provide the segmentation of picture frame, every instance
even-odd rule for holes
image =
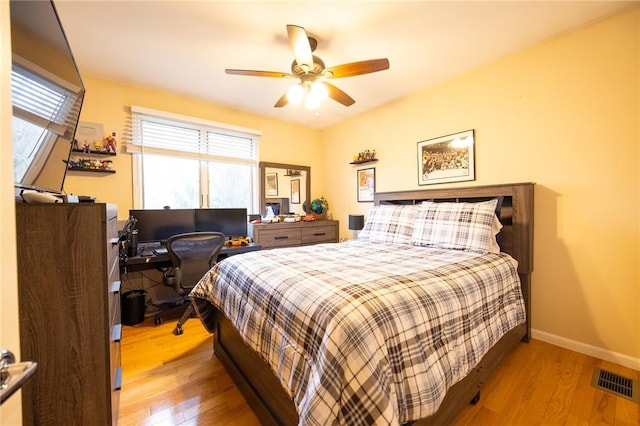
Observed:
[[[290,194],[290,200],[291,204],[300,204],[300,179],[292,179],[290,182],[291,193]]]
[[[374,202],[375,184],[375,168],[366,168],[357,170],[357,202]]]
[[[278,194],[278,178],[277,173],[266,173],[265,176],[265,180],[266,196],[277,196]]]
[[[423,141],[417,143],[418,183],[420,185],[465,181],[475,180],[475,140],[474,129]]]

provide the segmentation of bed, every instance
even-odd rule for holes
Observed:
[[[364,228],[357,241],[249,253],[229,258],[213,267],[190,294],[197,314],[214,337],[214,353],[220,359],[263,424],[293,425],[348,424],[408,424],[421,425],[450,423],[465,405],[478,398],[482,384],[504,357],[521,341],[528,341],[530,334],[530,293],[533,234],[533,183],[378,193]]]

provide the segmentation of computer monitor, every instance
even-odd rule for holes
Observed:
[[[130,210],[129,214],[137,219],[138,239],[138,243],[160,242],[164,243],[170,237],[174,235],[183,233],[194,232],[195,228],[194,209],[144,209],[140,210]]]
[[[195,228],[196,232],[222,232],[227,238],[239,237],[243,237],[247,236],[247,208],[214,208],[212,209],[195,209]]]

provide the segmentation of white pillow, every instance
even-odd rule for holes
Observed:
[[[363,228],[358,235],[358,240],[367,240],[373,242],[381,242],[403,244],[411,244],[414,226],[415,217],[418,210],[418,206],[412,205],[380,205],[374,207],[370,210],[366,221]]]
[[[471,203],[463,202],[437,202],[426,201],[422,203],[416,215],[415,224],[412,236],[412,244],[420,246],[449,249],[465,250],[483,253],[491,252],[495,253],[500,251],[495,237],[502,227],[495,214],[497,199],[487,201]]]

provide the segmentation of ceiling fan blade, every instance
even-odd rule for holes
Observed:
[[[275,108],[284,107],[288,102],[287,94],[285,92],[285,94],[281,96],[274,106]]]
[[[381,71],[389,68],[389,60],[385,58],[368,60],[344,64],[326,68],[325,72],[331,73],[333,75],[324,75],[328,78],[338,78],[354,76]]]
[[[237,75],[252,76],[265,77],[288,78],[295,78],[295,76],[289,73],[284,72],[266,71],[247,70],[235,69],[225,69],[225,74]]]
[[[320,83],[325,85],[328,90],[328,96],[332,99],[344,105],[345,106],[349,106],[355,103],[355,100],[346,93],[340,89],[333,85],[324,81]]]
[[[313,65],[312,51],[307,34],[304,28],[296,25],[287,25],[287,31],[290,45],[294,54],[296,62],[300,67],[305,66],[311,69]]]

